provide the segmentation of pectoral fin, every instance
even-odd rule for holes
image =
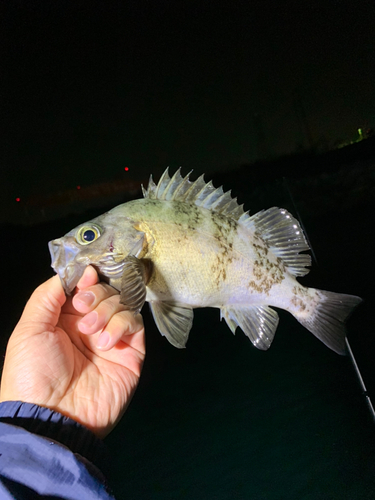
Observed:
[[[149,273],[147,262],[130,255],[124,260],[123,274],[121,280],[120,303],[135,314],[139,313],[143,306],[146,298],[146,285]]]
[[[271,345],[279,320],[278,314],[271,308],[267,306],[248,306],[245,308],[236,308],[226,307],[221,309],[221,317],[225,319],[229,327],[234,334],[236,327],[238,325],[249,338],[255,347],[262,350],[267,350]]]
[[[192,326],[193,316],[193,311],[191,308],[168,302],[159,302],[155,301],[150,303],[150,307],[156,324],[161,334],[166,337],[169,342],[174,346],[178,348],[184,348],[186,344],[190,330]]]

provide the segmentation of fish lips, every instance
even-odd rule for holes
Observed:
[[[51,266],[59,276],[66,294],[69,296],[76,286],[89,262],[85,263],[77,261],[77,256],[82,250],[75,245],[69,242],[68,239],[63,238],[59,238],[48,243],[49,250],[51,255]]]

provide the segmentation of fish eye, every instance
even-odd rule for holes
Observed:
[[[81,244],[82,245],[87,245],[91,243],[100,237],[100,231],[98,227],[96,226],[82,226],[84,227],[80,228],[77,234],[76,238],[77,242]]]

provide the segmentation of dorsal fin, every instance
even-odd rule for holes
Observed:
[[[170,201],[180,201],[188,203],[193,203],[198,206],[217,212],[237,220],[244,215],[243,206],[238,204],[236,199],[232,198],[230,192],[224,192],[222,187],[215,188],[211,182],[205,183],[203,175],[193,182],[188,179],[191,172],[183,178],[180,173],[179,168],[171,178],[170,176],[167,168],[156,185],[151,175],[147,189],[142,187],[144,198],[155,199]]]
[[[301,251],[309,250],[309,247],[299,223],[287,210],[276,207],[261,211],[250,217],[246,213],[238,221],[254,232],[259,236],[269,245],[273,253],[282,259],[291,274],[297,276],[305,276],[310,271],[305,267],[311,265],[311,257],[307,254],[300,254]]]

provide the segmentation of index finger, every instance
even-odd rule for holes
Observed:
[[[98,274],[96,270],[90,265],[88,266],[87,266],[82,276],[78,282],[77,285],[77,291],[83,290],[97,283],[99,280]]]
[[[76,288],[73,295],[68,296],[63,308],[63,313],[74,314],[78,314],[77,310],[73,307],[72,302],[74,295],[94,285],[98,283],[99,279],[97,271],[90,265],[85,269],[83,274],[79,280]]]

